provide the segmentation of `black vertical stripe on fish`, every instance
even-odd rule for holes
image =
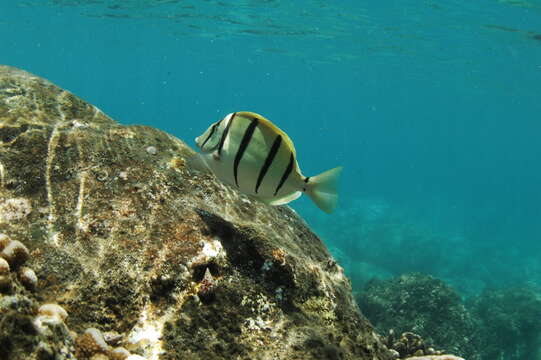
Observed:
[[[262,181],[273,161],[279,149],[282,139],[281,135],[277,135],[270,150],[260,171],[258,177],[255,189],[255,193],[257,194]]]
[[[202,150],[209,139],[210,139],[221,122],[221,120],[213,125],[209,134],[204,141],[200,147]]]
[[[304,183],[307,184],[309,181],[310,177],[305,177],[304,179]],[[303,192],[305,192],[307,188],[306,187],[305,185],[302,189]]]
[[[274,193],[274,196],[276,196],[278,192],[285,182],[289,176],[293,169],[294,157],[292,153],[291,154],[289,163],[281,178],[279,183]]]
[[[221,137],[218,149],[218,155],[221,155],[221,153],[225,140],[227,136],[232,123],[235,117],[236,113],[233,113]]]
[[[246,129],[240,144],[234,160],[234,173],[235,183],[237,187],[239,187],[238,182],[238,176],[237,178],[238,168],[239,164],[246,149],[250,142],[256,127],[258,123],[258,119],[254,118]]]

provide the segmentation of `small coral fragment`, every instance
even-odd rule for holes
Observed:
[[[214,293],[217,285],[217,281],[214,278],[210,272],[209,268],[206,268],[204,276],[202,280],[199,284],[197,293],[199,297],[203,303],[209,303],[214,299],[215,295]]]
[[[129,351],[122,347],[117,347],[111,351],[109,356],[114,360],[125,360],[131,355]]]
[[[92,360],[110,360],[110,358],[106,355],[102,353],[98,353],[94,355],[89,359]]]
[[[85,334],[89,334],[93,339],[95,343],[101,350],[101,351],[105,351],[109,350],[109,344],[108,346],[102,334],[99,329],[93,328],[89,328],[85,330]]]
[[[57,320],[58,322],[62,322],[66,319],[68,315],[65,309],[60,306],[61,305],[56,304],[48,303],[50,304],[45,304],[41,306],[38,310],[38,314],[41,316],[48,317]]]
[[[145,358],[139,355],[137,355],[133,354],[129,356],[126,360],[146,360]]]
[[[0,222],[7,222],[16,221],[26,217],[28,215],[29,215],[32,209],[31,204],[29,200],[25,198],[13,198],[4,201],[3,203],[0,203]]]
[[[0,251],[2,251],[8,244],[11,240],[8,236],[2,233],[0,233]]]
[[[29,256],[29,252],[25,245],[18,241],[10,241],[5,247],[0,254],[0,256],[4,258],[12,267],[17,267],[15,266],[21,265],[28,260]]]
[[[110,332],[104,332],[103,335],[104,339],[108,345],[115,346],[122,340],[123,336],[122,335],[118,333],[113,331],[108,331]],[[117,349],[121,349],[123,348],[119,348]]]
[[[9,274],[10,270],[10,268],[9,264],[5,259],[0,257],[0,275],[2,275]]]
[[[275,249],[273,249],[271,253],[274,259],[278,261],[280,264],[281,265],[285,265],[286,263],[286,253],[283,249],[277,248]]]
[[[185,166],[185,161],[183,158],[177,157],[173,157],[170,161],[170,166],[175,169],[179,169]]]
[[[38,280],[36,275],[34,271],[30,268],[26,267],[22,267],[19,271],[19,278],[22,284],[29,290],[33,290],[36,288]]]
[[[76,347],[76,357],[79,359],[91,359],[94,355],[99,354],[106,354],[109,352],[110,348],[105,341],[103,335],[98,329],[94,328],[90,328],[85,330],[85,332],[77,337],[75,341]]]
[[[50,331],[50,327],[52,327],[63,324],[68,315],[65,309],[63,309],[60,305],[56,304],[48,303],[50,304],[45,304],[39,307],[38,314],[35,318],[33,322],[35,328],[38,332],[42,334],[46,334]]]

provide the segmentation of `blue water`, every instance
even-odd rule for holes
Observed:
[[[307,177],[339,165],[344,166],[340,206],[332,216],[321,213],[307,198],[291,204],[323,238],[352,278],[356,291],[372,275],[387,277],[410,271],[423,271],[447,280],[466,297],[491,287],[541,283],[541,0],[417,1],[293,1],[126,1],[26,0],[0,3],[0,62],[36,73],[94,104],[122,124],[148,124],[170,132],[190,144],[211,123],[234,111],[249,110],[261,113],[286,131],[296,143],[299,164]]]

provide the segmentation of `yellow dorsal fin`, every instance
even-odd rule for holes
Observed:
[[[282,138],[285,143],[290,149],[295,158],[295,162],[297,160],[296,155],[296,151],[292,141],[287,134],[270,121],[261,115],[253,112],[245,111],[236,112],[236,116],[240,116],[252,118],[257,118],[259,122],[265,126],[269,127],[271,129],[277,134],[281,135]]]

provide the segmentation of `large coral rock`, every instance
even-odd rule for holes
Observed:
[[[184,161],[194,153],[185,143],[152,127],[119,125],[93,106],[42,79],[17,69],[0,66],[0,217],[1,247],[28,247],[29,260],[13,261],[6,279],[11,283],[0,289],[0,359],[52,359],[79,358],[120,359],[137,354],[148,359],[388,359],[388,352],[354,303],[349,283],[321,241],[289,207],[271,207],[249,199],[217,181],[211,174],[196,173]],[[20,274],[32,274],[32,268],[39,279],[35,287]],[[194,126],[193,119],[185,119],[186,126]]]

